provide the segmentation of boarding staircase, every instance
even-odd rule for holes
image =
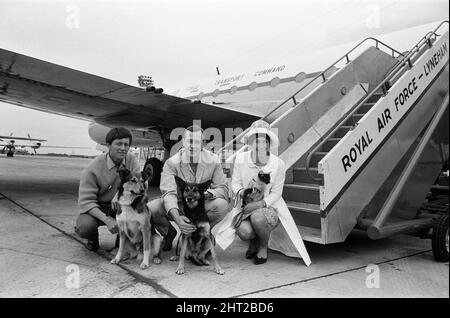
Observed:
[[[402,53],[373,37],[363,40],[304,87],[286,100],[264,117],[278,133],[280,144],[278,155],[285,161],[287,168],[283,196],[304,240],[322,244],[342,242],[355,227],[366,230],[370,229],[374,239],[383,237],[383,227],[394,220],[397,227],[410,226],[417,218],[417,205],[421,203],[442,168],[442,160],[448,160],[448,137],[445,145],[437,139],[438,127],[445,126],[448,130],[448,21],[444,21],[433,31],[427,33],[410,51]],[[222,147],[222,155],[237,143],[247,130]],[[320,81],[316,88],[300,100],[295,98],[309,85],[313,85]],[[231,168],[236,153],[247,150],[243,145],[225,160],[227,168]],[[273,118],[273,114],[291,102],[291,107],[285,112]],[[412,202],[408,208],[400,207],[404,201]],[[334,68],[339,70],[328,77],[329,70]],[[408,197],[408,191],[414,191],[414,198]],[[394,199],[389,195],[393,192],[398,193]],[[412,225],[426,225],[419,221]],[[420,165],[421,160],[429,164]],[[403,179],[408,182],[399,183]]]

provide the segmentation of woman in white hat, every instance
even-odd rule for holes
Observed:
[[[307,266],[311,263],[310,259],[294,221],[282,197],[285,178],[285,163],[269,150],[278,148],[279,142],[278,137],[271,129],[269,124],[261,119],[253,123],[249,131],[244,137],[243,141],[248,145],[249,150],[236,155],[231,182],[232,189],[237,199],[242,199],[246,189],[255,188],[262,189],[263,195],[256,201],[248,203],[240,210],[241,204],[237,205],[228,216],[218,226],[216,240],[224,249],[231,244],[233,236],[229,235],[231,226],[235,229],[237,235],[244,241],[249,241],[249,246],[245,258],[252,259],[256,265],[267,263],[268,248],[279,251],[289,256],[302,258]]]

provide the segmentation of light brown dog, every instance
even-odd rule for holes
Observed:
[[[150,213],[147,206],[147,184],[143,173],[140,178],[131,174],[129,170],[125,169],[119,171],[121,182],[118,193],[113,201],[118,208],[116,208],[116,219],[119,230],[120,242],[118,251],[114,259],[110,262],[116,264],[123,260],[126,252],[130,252],[130,258],[137,256],[138,261],[142,260],[140,267],[142,269],[148,268],[151,254],[153,255],[153,262],[157,264],[162,263],[159,255],[161,247],[162,237],[152,229]]]

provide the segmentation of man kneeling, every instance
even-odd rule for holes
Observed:
[[[207,150],[202,147],[203,141],[203,130],[198,126],[192,126],[187,128],[183,137],[183,147],[174,155],[165,162],[161,176],[160,187],[162,196],[149,202],[148,206],[152,216],[152,223],[165,238],[166,243],[163,250],[170,250],[172,246],[172,242],[176,235],[176,230],[171,226],[170,221],[174,221],[184,235],[195,231],[196,227],[190,223],[188,218],[183,215],[181,199],[177,194],[177,185],[174,177],[177,176],[188,183],[195,183],[199,184],[211,180],[211,185],[206,194],[205,208],[210,222],[211,228],[216,224],[222,220],[228,211],[228,188],[226,184],[226,179],[218,156]]]

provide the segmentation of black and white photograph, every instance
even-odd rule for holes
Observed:
[[[341,298],[449,298],[449,0],[0,0],[0,299],[21,298],[147,298],[167,302],[167,314],[195,313],[204,316],[216,313],[280,313],[282,299]]]

